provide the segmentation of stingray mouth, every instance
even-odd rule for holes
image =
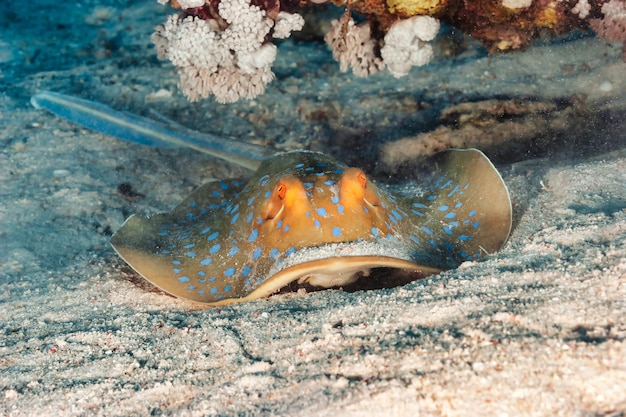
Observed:
[[[275,271],[270,278],[246,297],[250,299],[268,296],[277,293],[288,293],[303,288],[308,291],[315,291],[327,288],[339,288],[351,292],[361,290],[388,288],[398,286],[441,272],[440,269],[414,263],[414,262],[396,257],[376,255],[359,255],[355,256],[334,256],[303,261],[299,259],[291,259],[292,263]],[[340,246],[338,243],[326,246]]]

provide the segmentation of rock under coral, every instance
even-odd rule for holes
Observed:
[[[443,0],[386,0],[386,3],[391,13],[403,16],[430,15],[435,15],[446,7],[451,1]]]

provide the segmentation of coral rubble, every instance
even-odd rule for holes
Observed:
[[[568,133],[583,120],[587,123],[591,121],[593,117],[581,97],[576,96],[553,101],[539,101],[527,98],[513,99],[492,99],[451,105],[442,111],[439,118],[440,124],[436,129],[387,143],[380,148],[380,171],[392,173],[405,166],[414,164],[440,151],[451,148],[479,148],[493,155],[501,157],[507,154],[518,155],[520,149],[527,149],[532,142],[534,149],[549,148],[555,139]]]
[[[333,21],[325,39],[342,71],[352,70],[355,75],[365,77],[384,68],[397,78],[408,74],[412,67],[426,64],[433,58],[433,49],[429,43],[437,36],[441,22],[454,26],[481,42],[492,52],[510,51],[524,47],[541,34],[557,34],[579,29],[592,29],[600,36],[610,41],[626,43],[626,0],[332,0],[333,4],[346,7],[342,18]],[[274,78],[271,68],[276,56],[276,47],[271,40],[286,38],[303,27],[305,19],[296,11],[315,4],[326,3],[330,0],[190,0],[157,0],[181,11],[156,28],[153,38],[159,57],[168,59],[179,69],[181,90],[193,101],[213,95],[219,102],[232,102],[242,98],[253,98],[264,91],[266,84]]]

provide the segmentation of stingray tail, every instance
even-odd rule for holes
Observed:
[[[44,91],[31,96],[31,104],[37,109],[43,108],[60,117],[94,131],[120,139],[131,142],[149,146],[177,146],[188,147],[250,169],[255,170],[263,159],[267,158],[270,154],[265,147],[223,138],[213,135],[196,132],[189,130],[182,132],[169,129],[150,119],[136,115],[117,111],[102,104],[54,92]]]

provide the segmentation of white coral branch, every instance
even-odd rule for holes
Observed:
[[[298,14],[294,14],[285,12],[279,12],[275,21],[273,32],[272,36],[275,38],[284,39],[289,37],[293,31],[300,31],[304,25],[304,20],[302,16]]]
[[[355,75],[365,77],[376,72],[381,69],[383,65],[382,61],[376,53],[377,41],[372,38],[369,23],[365,22],[358,25],[354,21],[349,14],[344,14],[341,19],[331,21],[331,28],[324,38],[331,50],[335,59],[340,63],[340,71],[344,72],[351,68]]]
[[[429,16],[417,16],[394,23],[384,38],[384,45],[381,51],[381,55],[386,66],[393,76],[400,77],[407,75],[413,66],[420,66],[430,62],[434,54],[432,47],[428,42],[435,38],[439,30],[440,25],[438,20]]]
[[[173,15],[162,25],[158,27],[152,38],[160,58],[168,58],[177,68],[180,75],[180,86],[185,95],[192,101],[214,95],[219,102],[232,102],[242,98],[253,98],[264,91],[265,85],[274,78],[271,68],[276,56],[276,46],[266,41],[273,28],[275,37],[288,37],[292,30],[300,30],[304,22],[300,15],[279,12],[276,22],[267,16],[265,11],[246,0],[221,0],[218,7],[219,15],[229,25],[223,30],[215,20],[205,20],[197,17]],[[179,1],[180,4],[193,5],[195,0]]]

